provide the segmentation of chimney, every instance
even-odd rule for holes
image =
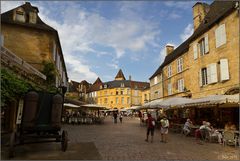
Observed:
[[[194,31],[196,30],[203,21],[206,15],[210,8],[210,6],[209,5],[205,3],[197,2],[193,7],[193,17]]]
[[[129,75],[129,80],[131,80],[131,75]]]
[[[168,44],[166,46],[166,56],[173,52],[174,50],[174,45]]]

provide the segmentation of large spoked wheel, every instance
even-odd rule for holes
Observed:
[[[9,148],[9,158],[13,158],[15,154],[14,147],[15,147],[16,133],[14,132],[12,132],[10,137]]]
[[[62,138],[61,143],[62,151],[65,152],[67,148],[68,142],[68,136],[67,131],[63,130],[62,134]]]

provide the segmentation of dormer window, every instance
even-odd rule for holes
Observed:
[[[29,23],[31,23],[36,24],[37,18],[37,16],[35,12],[29,12]]]
[[[105,83],[104,88],[107,88],[107,85]]]
[[[15,20],[21,22],[25,22],[25,17],[24,12],[21,8],[17,10],[16,11]]]

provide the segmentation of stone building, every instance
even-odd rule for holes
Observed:
[[[151,90],[151,99],[164,98],[178,96],[197,98],[209,95],[218,94],[226,94],[239,87],[239,8],[237,2],[215,1],[210,5],[198,2],[193,6],[193,15],[194,33],[174,50],[174,46],[166,45],[166,56],[164,61],[152,76],[150,78]]]
[[[44,23],[38,15],[39,11],[37,7],[33,6],[28,2],[13,9],[1,14],[1,42],[3,46],[34,67],[40,71],[42,71],[46,63],[50,63],[54,64],[56,73],[55,82],[55,87],[62,86],[67,86],[68,78],[65,64],[61,46],[57,30]]]
[[[128,108],[132,106],[136,106],[141,105],[143,104],[142,95],[146,94],[146,98],[145,102],[149,100],[149,89],[147,93],[147,89],[149,88],[149,83],[145,82],[134,81],[129,78],[129,80],[126,80],[124,75],[121,69],[120,69],[115,78],[115,80],[107,82],[102,82],[99,77],[89,89],[88,92],[88,99],[90,103],[94,103],[100,105],[105,106],[112,109],[115,108],[120,109],[124,108]]]
[[[239,93],[239,22],[239,3],[231,1],[215,1],[209,4],[198,2],[193,6],[193,21],[194,31],[192,35],[175,49],[170,45],[166,45],[166,55],[163,62],[150,78],[150,88],[151,100],[157,99],[161,99],[163,100],[174,97],[187,97],[193,99],[205,97],[212,95],[231,95]],[[193,115],[200,116],[199,111],[203,112],[207,119],[213,118],[217,118],[223,121],[230,120],[234,121],[238,120],[239,111],[236,104],[230,105],[218,105],[213,107],[207,106],[201,110],[197,109],[192,111]]]

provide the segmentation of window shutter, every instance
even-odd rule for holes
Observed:
[[[199,75],[199,85],[201,88],[202,84],[202,70],[200,68]]]
[[[221,77],[221,81],[228,80],[229,80],[229,74],[228,63],[228,59],[221,59],[220,62],[220,67]]]
[[[208,84],[212,83],[211,76],[211,65],[207,65],[207,84]]]
[[[197,44],[194,44],[193,49],[194,55],[194,59],[195,61],[198,57],[197,46]]]
[[[208,39],[208,35],[207,34],[204,38],[205,46],[205,53],[208,53],[209,51]]]
[[[216,47],[217,49],[220,45],[221,41],[220,37],[221,38],[220,34],[221,36],[220,32],[220,28],[218,27],[215,31],[215,37],[216,43]]]
[[[225,24],[222,24],[220,27],[220,31],[221,35],[220,33],[221,37],[221,44],[219,45],[222,45],[226,43],[226,37]]]
[[[211,83],[215,83],[218,82],[217,73],[217,64],[216,63],[212,63],[210,66],[211,71],[210,69],[211,72]]]
[[[181,79],[182,85],[182,91],[184,91],[184,79]]]

